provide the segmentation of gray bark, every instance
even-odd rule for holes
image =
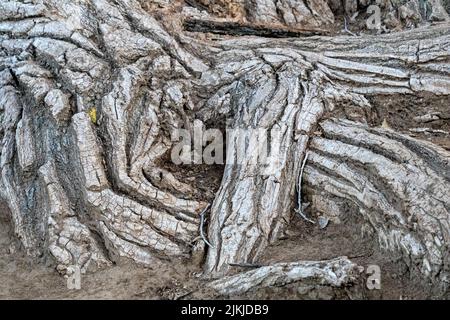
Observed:
[[[384,128],[373,129],[367,116],[374,108],[370,99],[383,96],[431,94],[447,98],[450,93],[450,33],[448,24],[379,36],[353,37],[349,36],[273,39],[265,37],[235,37],[213,42],[196,38],[192,35],[158,20],[136,0],[55,1],[47,0],[27,3],[7,1],[0,2],[0,121],[1,163],[0,195],[10,208],[15,234],[30,255],[52,257],[61,273],[78,264],[85,272],[127,259],[149,265],[156,259],[186,258],[191,260],[207,251],[204,273],[214,278],[229,273],[231,263],[256,263],[268,245],[277,239],[289,223],[296,208],[301,207],[301,192],[314,198],[316,209],[338,207],[342,199],[354,203],[384,249],[401,253],[407,263],[422,277],[446,284],[448,272],[450,193],[449,152],[439,147]],[[240,165],[226,164],[218,193],[211,200],[182,178],[184,172],[175,175],[168,170],[165,161],[173,146],[169,133],[178,128],[191,128],[194,119],[213,124],[227,118],[232,128],[259,128],[271,132],[270,143],[280,147],[270,166],[256,166],[253,159],[259,144],[246,142],[240,134],[230,137],[226,158],[238,160]],[[314,27],[333,21],[335,15],[324,1],[308,1],[309,16],[297,10]],[[199,239],[200,214],[212,200],[208,232],[209,248]],[[362,115],[357,122],[339,119],[343,106],[350,106]],[[308,153],[303,186],[299,184],[302,164]],[[257,8],[266,8],[271,1],[253,1]],[[289,28],[291,16],[286,12],[282,25]],[[303,6],[302,1],[280,1],[287,5]]]

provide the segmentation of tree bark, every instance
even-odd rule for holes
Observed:
[[[371,117],[375,114],[373,100],[387,96],[406,95],[434,95],[448,99],[450,92],[450,28],[446,23],[425,28],[379,36],[323,36],[271,39],[271,21],[259,21],[257,26],[245,25],[252,37],[228,37],[218,41],[200,40],[190,33],[179,29],[172,29],[157,19],[157,11],[147,10],[136,0],[55,1],[48,0],[37,3],[0,2],[0,119],[1,163],[0,197],[8,203],[16,236],[30,255],[52,257],[61,273],[78,264],[84,272],[127,259],[150,265],[154,259],[194,258],[207,252],[204,270],[209,277],[227,276],[233,263],[257,263],[267,246],[280,237],[296,211],[302,213],[301,196],[312,197],[315,209],[324,213],[346,201],[356,206],[383,248],[401,253],[404,259],[417,274],[445,285],[449,267],[450,153],[439,146],[384,128],[372,128]],[[237,129],[228,138],[226,163],[220,188],[213,199],[185,179],[188,173],[184,168],[173,169],[167,159],[174,145],[170,134],[177,129],[193,130],[194,119],[206,126],[226,120],[231,128]],[[305,0],[313,28],[335,19],[326,2]],[[263,143],[245,136],[250,129],[267,131],[271,154],[266,165],[255,165],[255,159]],[[212,203],[207,234],[211,247],[206,246],[200,237],[201,217],[208,203]],[[345,108],[354,110],[358,116],[345,120],[341,114]],[[301,7],[303,1],[284,1]],[[264,1],[249,1],[262,8]],[[284,17],[283,28],[292,28]],[[265,33],[261,34],[260,24],[266,24]]]
[[[311,261],[305,261],[294,263],[281,263],[269,266],[263,266],[257,269],[222,278],[211,282],[208,286],[223,295],[232,296],[243,294],[255,289],[287,285],[295,282],[301,288],[306,288],[310,286],[328,286],[338,288],[345,286],[350,286],[358,282],[360,273],[358,266],[343,256],[332,260],[319,262]]]

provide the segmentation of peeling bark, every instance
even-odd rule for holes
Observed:
[[[206,275],[214,277],[229,274],[231,263],[255,263],[268,245],[277,239],[290,222],[304,188],[297,185],[305,153],[310,152],[304,178],[307,193],[315,197],[315,208],[338,207],[337,197],[355,203],[383,248],[401,253],[412,269],[425,278],[446,283],[448,275],[449,213],[450,207],[449,152],[434,145],[388,130],[368,127],[374,107],[369,98],[399,94],[417,95],[427,93],[448,98],[450,92],[450,32],[447,24],[380,36],[312,36],[292,32],[292,21],[315,27],[334,21],[334,13],[325,1],[282,1],[273,9],[274,1],[249,1],[254,15],[261,10],[275,10],[276,16],[265,14],[250,31],[259,30],[258,37],[229,37],[216,41],[199,40],[191,33],[169,28],[134,0],[57,1],[47,0],[36,4],[7,1],[0,4],[0,109],[1,167],[0,196],[8,203],[16,235],[29,255],[51,255],[62,274],[72,265],[79,265],[83,271],[127,259],[150,265],[154,259],[189,258],[204,244],[200,241],[200,214],[210,200],[190,183],[178,178],[163,165],[174,144],[170,135],[176,129],[193,130],[194,119],[205,125],[227,120],[232,128],[265,130],[270,133],[271,154],[267,165],[255,165],[255,156],[261,147],[261,141],[249,139],[241,130],[229,137],[226,163],[221,184],[212,204],[207,236],[213,247],[208,249],[204,268]],[[303,277],[304,264],[264,267],[241,276],[252,286],[263,278],[267,285],[296,281]],[[298,38],[274,39],[266,37],[277,33],[274,21],[283,24],[287,34]],[[346,106],[358,111],[357,119],[343,120],[335,117]],[[207,29],[194,27],[189,31],[217,31],[218,23],[206,22]],[[299,271],[300,278],[292,278],[281,271],[285,267]],[[218,281],[224,289],[237,276]],[[342,268],[352,265],[347,259]],[[353,10],[350,1],[345,10]]]

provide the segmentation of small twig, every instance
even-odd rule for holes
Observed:
[[[228,265],[235,267],[253,268],[259,268],[264,266],[265,265],[258,264],[242,263],[228,263]]]
[[[419,116],[414,117],[413,120],[416,122],[422,123],[426,123],[441,120],[446,118],[439,112],[433,112],[431,113],[430,113]]]
[[[210,204],[208,204],[206,208],[202,211],[201,216],[200,234],[202,239],[209,247],[214,249],[215,248],[206,238],[204,234],[203,228],[204,228],[205,217],[205,213],[206,213],[210,206]]]
[[[306,216],[303,212],[302,208],[301,199],[301,187],[303,175],[307,160],[309,156],[309,152],[308,151],[305,155],[301,168],[301,170],[299,176],[297,185],[298,201],[298,208],[294,211],[297,213],[303,218],[307,221],[313,224],[315,224],[315,222],[307,217]]]
[[[201,236],[197,236],[197,237],[193,239],[190,243],[190,246],[194,246],[195,244],[198,240],[202,240],[202,237]]]
[[[348,18],[344,17],[344,31],[348,33],[353,36],[357,36],[356,34],[352,32],[348,29],[347,19]]]

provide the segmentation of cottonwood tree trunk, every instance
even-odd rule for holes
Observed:
[[[274,21],[245,21],[223,27],[221,33],[239,34],[252,33],[252,37],[229,37],[217,41],[201,40],[181,28],[180,23],[157,20],[161,14],[153,6],[157,1],[142,4],[137,0],[46,1],[20,2],[3,0],[0,4],[0,118],[1,163],[0,196],[10,207],[15,234],[29,255],[53,257],[61,274],[76,264],[85,272],[127,259],[151,265],[155,260],[180,257],[189,259],[200,258],[206,251],[205,274],[214,278],[228,274],[232,263],[256,263],[268,245],[279,237],[296,212],[302,213],[301,196],[310,197],[315,210],[324,214],[339,214],[342,204],[351,204],[364,218],[382,248],[400,253],[413,270],[423,277],[444,285],[448,278],[450,231],[450,152],[436,145],[384,127],[374,127],[375,102],[386,97],[442,97],[447,103],[450,92],[450,30],[447,24],[378,36],[301,36],[315,32],[312,28],[334,21],[333,7],[325,1],[276,1],[286,12],[283,19],[277,16]],[[174,144],[170,134],[177,129],[193,130],[194,119],[209,127],[226,121],[231,128],[265,130],[272,152],[266,165],[255,164],[255,156],[263,144],[247,138],[245,131],[233,131],[227,146],[227,159],[219,191],[211,198],[188,178],[189,170],[171,165],[169,158]],[[210,247],[200,238],[200,212],[204,214],[208,203],[212,203],[207,235]],[[213,32],[222,21],[207,15],[202,30]],[[274,1],[237,2],[252,7],[270,9]],[[268,284],[277,283],[268,273],[286,270],[275,266],[261,271]],[[346,259],[316,264],[326,269],[331,265],[350,267]],[[291,29],[293,21],[301,22],[302,17],[313,22]],[[426,113],[427,101],[417,104],[417,113]],[[286,269],[311,268],[311,264],[300,263]],[[247,284],[262,275],[244,274]],[[275,32],[272,24],[276,20],[283,26]],[[290,9],[300,15],[296,18],[289,15]],[[290,34],[297,38],[274,39]],[[292,5],[307,10],[304,15]],[[250,28],[248,23],[259,23],[257,28]],[[190,24],[194,30],[199,21]]]

